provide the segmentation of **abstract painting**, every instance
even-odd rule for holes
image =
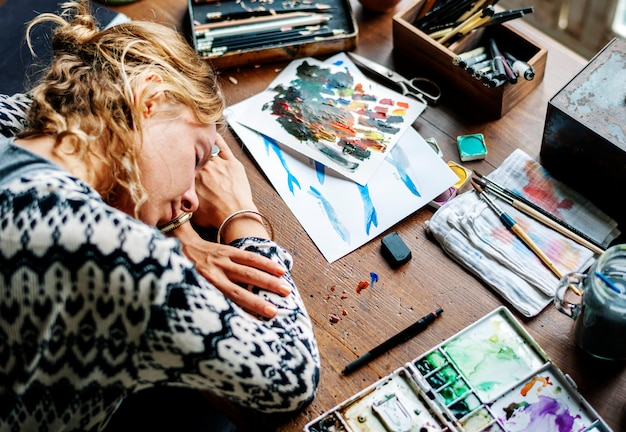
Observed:
[[[238,122],[290,148],[331,168],[361,185],[366,185],[382,162],[424,109],[425,104],[367,79],[349,59],[345,54],[334,56],[331,61],[321,62],[313,58],[305,58],[291,62],[264,91],[238,104]]]

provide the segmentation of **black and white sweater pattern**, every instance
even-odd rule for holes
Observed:
[[[100,430],[124,396],[150,386],[175,385],[206,390],[241,404],[267,412],[287,412],[300,409],[314,397],[319,377],[319,356],[310,321],[296,287],[287,298],[261,291],[260,295],[279,306],[278,317],[265,321],[249,315],[198,274],[194,266],[182,253],[179,242],[105,204],[92,188],[43,160],[21,164],[24,173],[5,180],[16,169],[6,166],[13,157],[8,150],[21,152],[7,140],[0,138],[0,431],[43,430],[47,431]],[[242,239],[232,245],[265,255],[291,269],[292,257],[274,242],[260,239]],[[293,285],[289,273],[284,277]]]

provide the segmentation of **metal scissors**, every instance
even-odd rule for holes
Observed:
[[[347,51],[348,56],[354,61],[356,65],[390,82],[400,88],[403,95],[413,97],[426,104],[430,103],[435,106],[441,95],[441,91],[438,85],[429,79],[418,77],[408,79],[388,68],[384,66],[359,55]]]

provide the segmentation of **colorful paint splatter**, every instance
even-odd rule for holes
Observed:
[[[388,149],[390,135],[396,135],[401,131],[399,124],[404,123],[409,105],[403,101],[395,101],[387,97],[381,98],[365,90],[363,83],[355,83],[352,75],[346,70],[332,71],[328,68],[304,61],[296,69],[297,78],[291,81],[288,86],[280,84],[273,88],[275,95],[272,102],[264,105],[263,110],[270,110],[276,117],[276,121],[290,134],[298,140],[314,145],[327,156],[349,169],[356,169],[361,161],[369,159],[372,151],[383,153]],[[332,142],[333,146],[325,145]]]

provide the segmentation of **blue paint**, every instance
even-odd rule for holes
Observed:
[[[288,187],[293,196],[294,192],[294,185],[301,189],[298,179],[292,174],[282,154],[282,151],[277,143],[272,139],[264,135],[260,134],[263,138],[265,145],[267,154],[269,155],[269,149],[271,148],[277,156],[282,165],[286,172],[287,176]]]
[[[324,184],[325,178],[325,165],[317,161],[314,161],[315,168],[317,176],[318,182],[322,185]]]
[[[318,190],[311,186],[308,193],[319,200],[322,205],[333,228],[344,242],[350,244],[350,234],[346,227],[342,224],[337,216],[336,212],[333,207],[330,203]]]
[[[376,281],[377,282],[379,280],[379,276],[374,272],[370,272],[370,287],[373,288]]]
[[[421,197],[421,194],[418,190],[416,186],[410,177],[408,171],[410,167],[410,163],[406,155],[399,145],[395,145],[392,149],[388,158],[396,169],[399,174],[402,181],[411,193],[418,197]]]
[[[369,189],[367,185],[363,186],[357,184],[364,207],[365,231],[369,236],[371,225],[378,226],[377,213],[375,208],[372,202],[371,197],[369,193]]]

